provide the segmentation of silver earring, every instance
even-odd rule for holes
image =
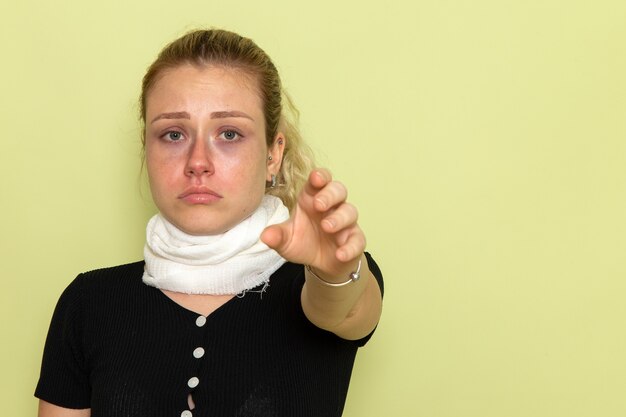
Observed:
[[[268,160],[271,161],[273,160],[273,157],[270,155],[268,155]]]
[[[276,175],[272,174],[271,177],[270,189],[271,188],[275,188],[277,184],[277,180]]]

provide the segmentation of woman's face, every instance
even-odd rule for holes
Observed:
[[[181,230],[194,235],[211,235],[225,232],[249,216],[259,205],[265,190],[265,184],[278,170],[282,154],[282,142],[272,147],[272,161],[268,161],[268,151],[265,138],[265,126],[261,100],[255,89],[255,81],[240,71],[215,67],[199,67],[184,65],[164,72],[149,92],[146,102],[146,160],[152,196],[162,215]]]

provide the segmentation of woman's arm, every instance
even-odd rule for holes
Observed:
[[[39,401],[38,417],[90,417],[91,413],[91,409],[69,409],[57,406],[42,400]]]
[[[340,183],[333,180],[331,174],[325,170],[319,169],[312,172],[289,219],[284,223],[268,227],[262,234],[262,240],[289,261],[309,265],[313,272],[306,270],[306,282],[301,295],[302,305],[307,318],[317,326],[347,339],[359,339],[370,333],[378,322],[382,308],[381,292],[377,282],[370,271],[363,252],[365,248],[365,235],[357,224],[358,210],[346,201],[348,190]],[[331,283],[341,283],[350,279],[350,274],[356,271],[360,259],[361,263],[360,278],[340,287],[325,285],[323,281]]]
[[[359,280],[351,282],[341,287],[331,287],[324,284],[320,278],[327,282],[338,282],[337,277],[326,276],[320,272],[306,270],[306,282],[302,291],[301,300],[303,309],[307,317],[312,323],[321,328],[332,332],[345,339],[356,340],[364,337],[370,333],[378,323],[382,310],[382,295],[377,281],[368,268],[366,258],[362,254],[361,259],[362,266]],[[344,283],[348,277],[344,277]]]

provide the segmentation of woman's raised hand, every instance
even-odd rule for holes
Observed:
[[[358,260],[365,249],[366,241],[364,234],[357,223],[358,215],[357,209],[346,201],[347,191],[344,185],[332,179],[330,172],[324,169],[315,169],[310,174],[307,182],[300,194],[296,206],[288,220],[283,223],[267,227],[261,235],[261,240],[287,260],[296,263],[310,265],[318,274],[343,280],[357,267]]]

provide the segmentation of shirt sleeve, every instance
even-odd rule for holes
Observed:
[[[368,252],[364,252],[368,263],[368,266],[370,270],[376,279],[380,288],[381,293],[384,297],[384,282],[382,273],[379,267],[372,257]]]
[[[90,402],[91,392],[89,380],[89,375],[86,365],[83,343],[84,289],[85,279],[80,274],[66,289],[61,296],[56,306],[49,329],[44,349],[39,381],[34,394],[40,399],[64,408],[77,409],[90,408]]]

